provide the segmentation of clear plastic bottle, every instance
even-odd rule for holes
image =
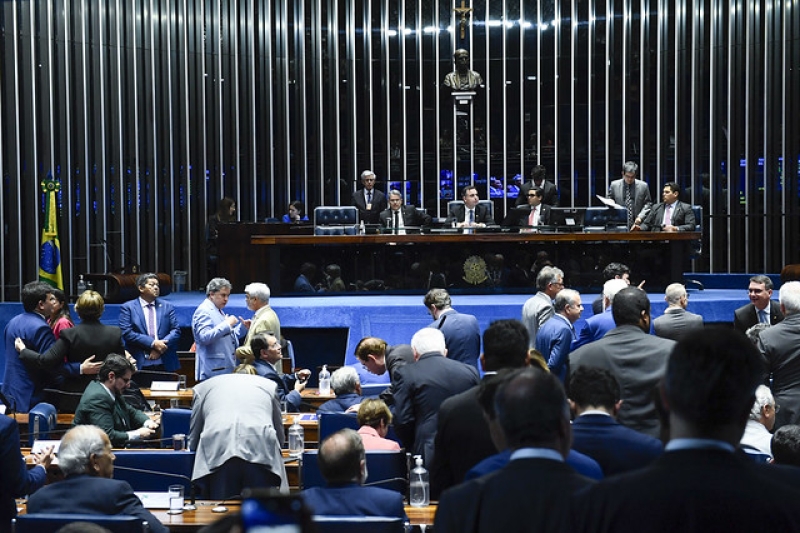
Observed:
[[[363,220],[360,222],[359,231],[359,235],[365,235],[366,231],[365,224]]]
[[[289,428],[288,433],[288,443],[289,455],[293,457],[299,457],[303,454],[304,448],[304,430],[298,421],[298,417],[295,417],[294,422]]]
[[[411,471],[410,480],[410,487],[409,502],[412,507],[424,507],[429,505],[429,473],[423,466],[423,461],[420,455],[415,456],[416,467]]]
[[[323,365],[323,367],[319,374],[319,395],[324,396],[330,395],[331,391],[330,384],[330,380],[331,376],[329,371],[327,369],[327,365]]]
[[[77,284],[77,294],[79,295],[86,291],[87,289],[87,285],[82,274],[80,274],[79,277]]]

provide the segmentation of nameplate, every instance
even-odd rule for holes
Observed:
[[[146,509],[169,509],[170,505],[169,492],[157,492],[135,491],[135,495],[139,498]]]
[[[151,384],[151,391],[177,391],[180,383],[179,381],[153,381]]]
[[[35,440],[31,448],[31,454],[34,454],[42,452],[49,447],[53,446],[53,452],[55,456],[51,462],[52,465],[58,465],[58,458],[57,456],[60,445],[61,440]]]

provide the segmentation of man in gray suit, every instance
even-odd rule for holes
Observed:
[[[664,314],[653,321],[656,335],[660,337],[678,341],[684,336],[686,332],[694,328],[703,327],[704,323],[701,315],[689,312],[686,309],[688,302],[688,294],[684,286],[679,283],[673,283],[668,286],[665,293],[665,301],[669,304]]]
[[[588,344],[571,353],[570,358],[571,372],[583,365],[607,369],[612,372],[620,384],[623,402],[618,415],[618,421],[628,427],[657,438],[660,436],[660,424],[653,398],[653,391],[664,375],[668,357],[676,342],[649,335],[651,318],[649,299],[644,291],[635,287],[628,287],[618,292],[614,299],[612,313],[617,327],[608,332],[603,338]]]
[[[527,300],[522,308],[522,321],[529,333],[530,348],[535,348],[536,336],[539,328],[554,315],[555,311],[553,304],[553,299],[564,287],[564,275],[562,270],[555,267],[545,266],[539,272],[536,279],[536,283],[538,290],[537,294]]]
[[[649,187],[644,181],[636,179],[638,169],[638,165],[632,161],[628,161],[623,165],[622,178],[611,182],[607,197],[618,204],[626,208],[628,212],[628,221],[627,226],[629,229],[636,225],[641,223],[647,215],[651,207],[652,203]]]
[[[772,378],[772,390],[776,403],[780,407],[775,418],[775,430],[784,425],[800,423],[800,341],[800,281],[786,282],[781,288],[779,298],[781,310],[785,317],[783,321],[762,331],[759,336],[758,347],[765,361],[768,378]]]

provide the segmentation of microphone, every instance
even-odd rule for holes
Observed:
[[[114,469],[158,476],[170,477],[183,480],[184,481],[188,481],[190,489],[190,504],[184,507],[185,510],[196,510],[196,499],[195,486],[191,478],[182,474],[178,474],[159,471],[120,466],[118,465],[114,465]]]
[[[407,485],[409,480],[404,477],[395,477],[393,478],[389,478],[383,479],[376,481],[362,484],[362,486],[377,486],[390,484],[396,482],[402,482]]]

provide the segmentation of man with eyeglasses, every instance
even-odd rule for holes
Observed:
[[[361,177],[363,188],[356,191],[352,196],[351,205],[356,207],[359,212],[359,219],[366,224],[377,224],[380,222],[379,217],[380,213],[388,208],[386,196],[380,191],[375,188],[376,176],[374,172],[370,170],[366,170],[362,172]]]
[[[550,219],[551,209],[549,205],[543,204],[543,190],[535,187],[526,192],[528,210],[521,209],[516,211],[520,212],[519,217],[515,224],[523,228],[521,232],[534,232],[536,227],[550,224]]]
[[[128,405],[122,395],[123,391],[129,388],[134,367],[124,356],[117,354],[109,354],[104,361],[98,375],[98,380],[90,383],[84,392],[76,411],[73,426],[88,424],[96,426],[103,430],[108,436],[114,448],[124,448],[128,443],[152,437],[159,425],[158,420],[152,420],[143,412]]]
[[[180,367],[176,351],[178,339],[180,338],[180,327],[174,307],[170,302],[159,298],[160,286],[156,273],[144,273],[137,277],[136,284],[139,291],[139,297],[125,303],[120,307],[119,324],[126,350],[134,357],[138,369],[153,371],[174,371]]]
[[[779,304],[771,300],[773,285],[771,278],[765,275],[756,275],[749,279],[748,295],[751,303],[745,305],[735,310],[734,315],[734,328],[744,332],[757,323],[763,323],[774,325],[782,321],[784,317]]]

